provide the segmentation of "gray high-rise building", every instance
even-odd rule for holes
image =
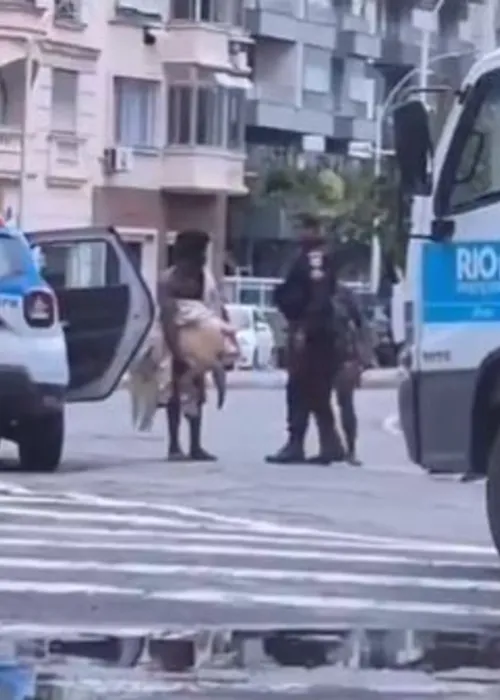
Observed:
[[[432,31],[430,51],[430,83],[457,85],[477,53],[491,47],[492,24],[488,9],[495,0],[446,0],[439,13],[435,13],[436,0],[246,0],[248,30],[254,41],[251,51],[253,89],[249,95],[247,125],[248,172],[255,175],[280,162],[304,158],[304,139],[319,151],[324,147],[326,159],[334,162],[349,153],[370,158],[375,140],[377,110],[397,83],[411,71],[416,83],[424,31]],[[241,235],[250,236],[249,227],[254,225],[247,215],[234,218],[234,225]],[[277,223],[262,219],[258,225],[260,236],[269,235]],[[390,149],[391,131],[385,124],[383,146]]]

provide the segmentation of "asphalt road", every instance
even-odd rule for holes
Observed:
[[[443,630],[498,627],[500,620],[500,578],[496,555],[491,547],[483,510],[483,485],[429,477],[407,463],[403,446],[389,419],[396,410],[393,390],[362,390],[358,396],[363,467],[270,467],[262,458],[284,440],[284,412],[282,391],[234,390],[221,414],[209,406],[205,429],[207,448],[219,455],[218,463],[170,465],[165,460],[165,418],[159,414],[152,434],[138,435],[130,429],[128,397],[122,390],[104,404],[70,407],[67,450],[63,471],[54,475],[21,474],[6,468],[0,486],[0,619],[5,633],[41,634],[62,629],[71,634],[99,631],[144,634],[148,631],[222,625],[227,628],[289,626]],[[398,698],[421,697],[415,689],[406,695],[399,689]]]

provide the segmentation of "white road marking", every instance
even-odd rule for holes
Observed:
[[[422,614],[465,617],[470,614],[499,620],[500,612],[484,595],[500,593],[500,580],[489,580],[488,571],[498,560],[493,548],[459,543],[429,542],[289,526],[244,518],[238,518],[181,506],[78,495],[13,493],[9,496],[0,495],[0,516],[8,521],[0,523],[0,594],[30,593],[41,596],[70,595],[122,597],[131,602],[168,601],[175,603],[232,606],[268,606],[341,613],[357,612]],[[182,555],[206,556],[215,566],[186,563]],[[40,579],[43,572],[57,572],[57,581],[24,580],[28,571]],[[386,573],[387,566],[414,566],[419,573],[412,575],[403,571]],[[299,584],[296,592],[273,593],[285,586],[270,586],[265,584]],[[134,553],[153,554],[159,562],[137,561]],[[332,594],[314,594],[314,583],[333,588]],[[362,564],[380,565],[380,570],[367,573],[358,571]],[[448,567],[448,575],[432,576],[432,569],[437,566]],[[351,596],[335,596],[335,586],[345,585]],[[433,600],[433,594],[448,591],[446,603]],[[468,593],[477,605],[464,604],[459,597]],[[116,561],[116,552],[125,552],[126,561]],[[36,550],[36,556],[21,556],[25,550]],[[319,562],[320,570],[311,569],[307,562]],[[71,570],[78,582],[64,580]],[[190,580],[201,583],[200,587],[184,585]],[[451,566],[461,573],[453,579]],[[348,571],[352,564],[358,564],[357,571]],[[91,580],[103,576],[103,584]],[[421,602],[424,590],[429,601]]]
[[[466,579],[454,579],[425,576],[416,576],[389,575],[347,572],[274,569],[231,566],[208,566],[177,564],[159,564],[139,563],[131,561],[125,562],[77,561],[69,559],[45,559],[14,557],[0,557],[0,569],[16,568],[25,570],[54,571],[66,571],[71,570],[77,572],[131,574],[143,576],[177,576],[196,577],[211,576],[239,580],[285,582],[324,583],[379,587],[417,587],[429,589],[488,592],[500,592],[500,581],[485,580],[480,578]]]
[[[150,595],[150,599],[157,600],[204,604],[241,605],[266,605],[284,607],[360,612],[382,612],[427,615],[469,616],[472,614],[486,617],[496,620],[500,619],[500,609],[496,607],[445,603],[423,603],[415,601],[389,600],[381,600],[376,598],[324,596],[316,595],[262,594],[258,593],[228,592],[207,588],[189,590],[157,592]]]
[[[174,518],[138,514],[100,513],[96,510],[83,512],[73,511],[59,511],[54,509],[2,508],[1,513],[30,518],[44,518],[72,522],[90,522],[99,521],[117,524],[122,523],[139,526],[163,526],[167,528],[196,530],[203,529],[218,530],[222,532],[231,532],[237,527],[250,533],[280,536],[302,536],[322,539],[341,540],[371,544],[375,546],[393,543],[397,547],[419,551],[424,547],[426,551],[456,552],[463,554],[497,556],[494,548],[478,545],[412,539],[390,536],[374,535],[287,525],[260,520],[221,515],[217,513],[174,505],[168,505],[151,502],[121,500],[90,496],[90,503],[85,502],[86,495],[80,494],[79,504],[102,509],[114,509],[159,511],[163,513],[178,516]],[[5,498],[5,503],[36,503],[38,499],[46,499],[47,503],[52,503],[52,496],[14,497]],[[71,497],[75,494],[60,494],[55,496],[57,505],[68,504],[65,496]],[[193,522],[193,518],[206,519],[207,523]]]
[[[7,637],[24,639],[28,637],[43,638],[55,638],[67,636],[76,636],[80,638],[86,636],[110,636],[114,635],[122,637],[151,637],[156,636],[167,639],[171,635],[171,630],[176,626],[169,625],[167,632],[165,626],[155,625],[143,626],[139,625],[115,624],[93,624],[88,627],[84,624],[57,624],[6,623],[0,622],[0,635]],[[184,624],[181,629],[184,630]]]
[[[386,417],[383,423],[383,427],[384,431],[394,436],[399,437],[402,435],[401,426],[400,427],[399,417],[397,414],[393,414]]]
[[[186,527],[187,532],[176,528],[170,530],[139,528],[141,529],[75,526],[57,525],[13,523],[0,523],[0,541],[6,546],[16,546],[24,542],[29,546],[38,546],[30,542],[43,543],[47,546],[62,547],[107,548],[130,549],[155,552],[163,542],[228,543],[235,545],[273,545],[282,547],[307,547],[309,552],[313,547],[316,551],[345,549],[360,550],[409,551],[406,543],[363,540],[343,539],[341,535],[329,538],[285,535],[262,535],[244,532],[211,531]],[[475,548],[470,552],[470,545],[443,545],[432,542],[422,542],[410,551],[427,554],[448,553],[452,555],[464,555],[479,556],[493,560],[489,564],[497,564],[498,556],[493,548]],[[474,566],[478,564],[477,559],[471,562],[461,559],[454,561],[446,558],[445,563],[451,563],[456,566]],[[404,557],[403,561],[417,562],[422,560]],[[384,557],[384,559],[398,561],[399,557]],[[241,552],[246,554],[247,546],[241,546]],[[2,535],[13,534],[14,538],[6,537],[2,540]],[[73,537],[81,538],[83,542],[73,541]],[[22,539],[14,536],[23,535]],[[55,535],[56,539],[47,537]]]
[[[475,560],[468,562],[461,560],[437,560],[405,555],[373,554],[360,551],[346,553],[335,551],[309,549],[305,550],[275,548],[237,547],[210,545],[179,545],[148,543],[132,543],[111,541],[77,541],[68,539],[14,538],[0,538],[0,548],[12,548],[16,549],[29,548],[41,548],[54,551],[58,549],[79,550],[87,551],[92,549],[111,552],[125,551],[130,552],[149,552],[155,554],[174,554],[217,555],[228,558],[238,556],[257,559],[265,557],[269,559],[322,561],[327,562],[395,564],[471,568],[496,564],[496,560],[489,562]],[[349,548],[353,551],[360,548],[356,545]],[[377,547],[377,552],[383,551],[384,547]]]
[[[66,524],[77,522],[100,522],[118,525],[156,526],[166,528],[196,530],[196,525],[154,516],[96,512],[71,512],[52,509],[44,509],[1,507],[2,516],[10,515],[30,519],[51,520]],[[344,540],[335,540],[335,535],[340,533],[331,533],[330,541],[334,542],[339,547],[348,547],[355,544],[361,548],[378,548],[382,546],[388,550],[396,551],[429,552],[455,554],[489,556],[496,557],[495,551],[490,547],[462,544],[441,543],[432,541],[424,542],[378,538],[364,538]],[[194,545],[170,545],[171,549],[165,549],[165,545],[158,545],[165,551],[187,551],[203,553],[217,553],[217,550],[212,550],[201,545],[198,551]],[[238,548],[225,548],[233,554],[238,553]],[[314,544],[315,540],[309,540],[309,544]]]
[[[68,595],[73,594],[123,596],[141,596],[145,593],[142,589],[108,585],[100,585],[88,583],[81,584],[77,583],[59,581],[55,582],[12,580],[4,580],[0,579],[0,592],[5,593],[41,593],[47,595]]]
[[[29,495],[33,492],[31,490],[21,486],[21,485],[10,482],[0,482],[0,493],[6,493],[14,495],[25,496]]]

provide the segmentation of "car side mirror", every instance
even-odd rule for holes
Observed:
[[[428,115],[425,107],[420,100],[413,99],[403,103],[395,109],[393,115],[395,153],[401,176],[401,185],[404,192],[411,195],[424,196],[430,194],[432,183],[428,171],[428,161],[432,154],[432,145]]]

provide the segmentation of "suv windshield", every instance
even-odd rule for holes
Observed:
[[[28,253],[26,249],[26,245],[20,240],[14,237],[0,234],[0,279],[18,275],[24,273],[27,269],[27,257]]]

